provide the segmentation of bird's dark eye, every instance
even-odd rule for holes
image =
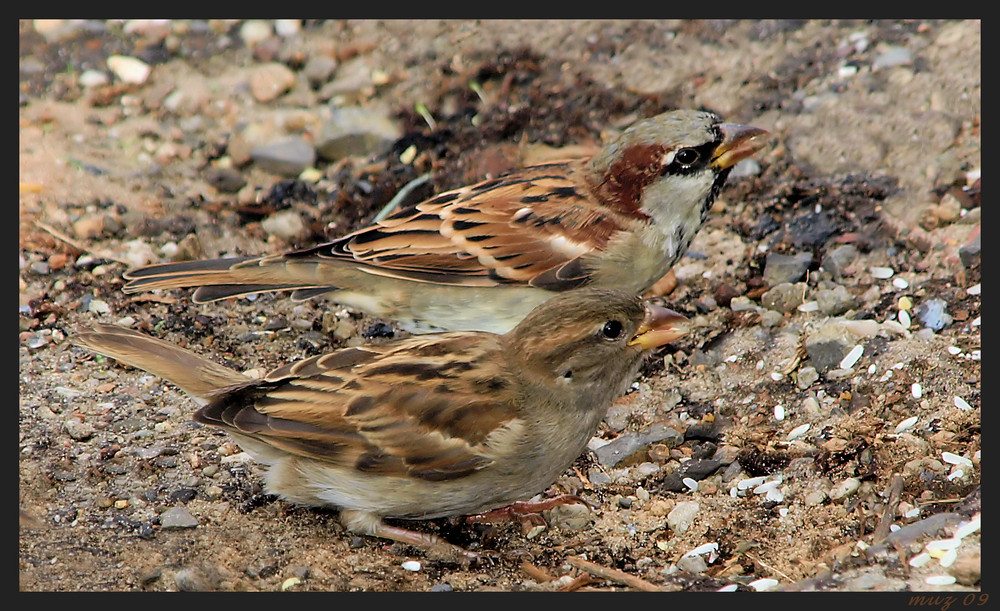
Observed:
[[[700,156],[697,150],[692,148],[682,148],[675,153],[674,161],[680,165],[689,166],[697,162]]]
[[[612,320],[605,323],[601,331],[601,335],[606,339],[613,340],[620,338],[623,331],[623,327],[622,323],[616,320]]]

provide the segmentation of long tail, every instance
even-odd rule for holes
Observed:
[[[79,334],[70,339],[73,343],[161,377],[173,383],[201,402],[205,402],[219,391],[254,382],[240,373],[222,366],[199,355],[166,342],[129,329],[112,325],[100,324],[92,331]]]
[[[197,287],[192,299],[198,304],[254,293],[293,289],[293,299],[302,300],[334,290],[334,286],[312,282],[297,276],[281,257],[238,257],[151,265],[127,271],[124,276],[128,281],[122,289],[126,294],[159,289],[173,289]]]

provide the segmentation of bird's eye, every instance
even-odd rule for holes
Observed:
[[[602,337],[609,340],[614,340],[621,337],[624,329],[622,323],[616,320],[612,320],[605,323],[601,331]]]
[[[680,165],[689,166],[697,162],[699,158],[699,154],[697,150],[692,148],[682,148],[675,153],[674,161]]]

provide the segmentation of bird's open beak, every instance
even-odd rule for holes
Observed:
[[[712,157],[711,165],[719,170],[731,167],[741,160],[751,156],[763,146],[763,138],[757,137],[767,134],[766,130],[752,126],[724,123],[718,126],[723,135],[723,141],[715,150]]]
[[[690,321],[682,315],[669,309],[646,303],[646,317],[638,329],[635,336],[630,340],[629,345],[638,345],[644,350],[653,349],[680,338],[690,330]]]

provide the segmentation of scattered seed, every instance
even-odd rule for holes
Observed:
[[[930,553],[936,550],[949,550],[957,548],[961,543],[961,539],[950,538],[952,539],[946,539],[932,540],[926,544],[925,549],[928,553]]]
[[[921,567],[925,565],[931,561],[932,557],[926,552],[922,552],[914,556],[909,560],[908,564],[913,567]]]
[[[973,466],[971,460],[962,456],[946,451],[942,453],[942,459],[949,464],[958,465]]]
[[[946,349],[950,355],[957,355],[961,353],[961,349],[956,346],[950,346]]]
[[[819,310],[819,306],[818,301],[812,300],[801,304],[797,307],[798,311],[803,312],[814,312]]]
[[[728,584],[716,590],[718,592],[734,592],[738,590],[738,584]]]
[[[699,546],[686,553],[684,557],[691,557],[708,554],[717,551],[719,547],[718,543],[711,542],[713,543],[707,543]]]
[[[692,492],[697,491],[698,487],[698,482],[692,478],[686,477],[682,479],[682,483],[689,488]]]
[[[798,426],[788,433],[787,440],[790,441],[798,438],[805,434],[810,428],[810,424],[809,423]]]
[[[892,277],[895,273],[893,269],[886,267],[871,267],[870,271],[873,277],[880,279],[887,279]]]
[[[953,538],[961,539],[977,531],[981,528],[981,517],[977,514],[971,521],[962,523],[956,531]]]
[[[281,591],[286,591],[295,586],[300,584],[302,580],[297,577],[290,577],[282,582],[281,587]]]
[[[773,381],[778,381],[782,380],[784,376],[779,372],[773,372],[769,375]]]
[[[954,563],[957,558],[957,549],[951,549],[946,551],[944,555],[939,559],[939,562],[942,567],[950,567]]]
[[[764,578],[751,581],[748,586],[753,588],[757,591],[765,591],[773,588],[779,584],[778,580],[770,578]]]
[[[904,329],[908,329],[911,325],[911,320],[910,316],[906,310],[900,310],[897,315],[898,320]]]
[[[925,582],[930,585],[950,585],[956,583],[956,577],[949,575],[934,575],[926,578]]]
[[[871,364],[868,369],[868,374],[871,375],[875,374],[877,370],[877,368],[875,364]]]
[[[856,345],[842,360],[839,365],[839,369],[848,369],[854,366],[863,354],[864,348],[860,345]]]
[[[403,562],[400,566],[404,569],[409,571],[413,571],[415,572],[421,570],[421,564],[419,561],[409,560]]]
[[[749,488],[758,486],[766,481],[767,478],[763,476],[759,476],[740,480],[737,484],[737,488],[740,490],[745,490]]]
[[[918,420],[918,416],[913,416],[903,420],[896,425],[895,429],[895,433],[899,434],[910,429],[915,425]],[[919,386],[915,384],[914,386]]]
[[[785,416],[785,410],[783,406],[779,404],[774,407],[774,416],[776,420],[780,421],[784,420]]]
[[[960,396],[954,396],[953,401],[955,406],[959,409],[965,411],[969,411],[973,409],[970,404]]]
[[[922,395],[922,386],[918,383],[913,383],[911,386],[911,393],[913,397],[919,399]]]
[[[970,287],[966,290],[967,294],[972,295],[981,295],[981,284],[977,284]]]
[[[964,470],[957,468],[949,474],[946,478],[949,481],[953,481],[953,480],[962,478],[965,475]]]
[[[920,508],[916,507],[905,512],[903,517],[911,519],[919,516],[921,512]]]
[[[910,284],[906,280],[901,277],[895,277],[892,282],[892,283],[897,289],[904,290],[908,288]]]

